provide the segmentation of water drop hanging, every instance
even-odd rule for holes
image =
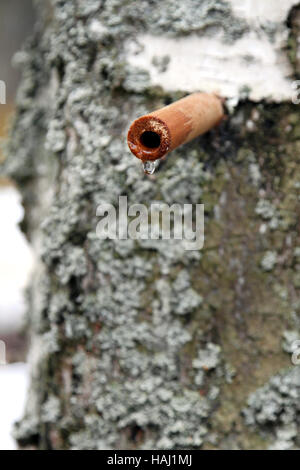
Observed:
[[[143,163],[143,167],[144,173],[151,175],[154,173],[157,166],[157,165],[156,161],[144,161]]]

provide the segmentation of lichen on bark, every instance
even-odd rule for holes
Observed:
[[[202,12],[196,25],[190,1],[179,18],[173,2],[165,1],[161,23],[155,20],[157,2],[100,1],[72,1],[55,0],[49,8],[43,7],[34,37],[18,59],[23,65],[23,79],[18,98],[18,110],[5,169],[20,185],[26,209],[24,228],[40,258],[31,286],[28,313],[32,341],[30,357],[32,376],[25,417],[16,425],[15,434],[20,446],[45,449],[184,448],[263,448],[271,446],[281,419],[278,414],[271,420],[272,432],[266,433],[259,422],[257,408],[264,405],[264,392],[256,391],[284,368],[292,368],[289,355],[282,349],[282,336],[286,330],[299,331],[299,246],[298,222],[300,177],[299,170],[299,115],[294,104],[251,103],[245,98],[219,128],[173,152],[152,178],[144,176],[126,146],[125,137],[128,126],[133,118],[185,95],[184,89],[172,94],[151,86],[144,71],[128,67],[122,40],[136,32],[136,18],[142,18],[139,28],[167,28],[175,35],[203,28],[203,23],[223,22],[220,12],[229,11],[228,3],[218,1],[200,2],[213,13]],[[205,204],[205,245],[202,251],[185,251],[183,242],[176,240],[99,240],[96,234],[96,208],[102,201],[118,205],[119,195],[128,195],[128,203],[149,204],[153,201]],[[296,390],[297,385],[291,379],[288,386]],[[299,445],[293,437],[291,446]]]

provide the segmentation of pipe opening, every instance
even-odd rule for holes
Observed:
[[[140,137],[140,141],[143,146],[150,149],[155,149],[159,147],[161,143],[160,135],[155,132],[151,131],[146,131],[142,133]]]

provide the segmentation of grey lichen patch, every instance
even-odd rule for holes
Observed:
[[[146,287],[148,277],[152,275],[153,265],[130,251],[125,251],[123,259],[111,256],[115,242],[107,243],[90,236],[89,257],[97,263],[101,288],[96,294],[95,298],[91,295],[82,298],[80,309],[93,322],[98,322],[102,325],[99,333],[95,336],[87,347],[96,348],[102,358],[99,362],[89,358],[82,353],[72,359],[77,377],[84,377],[88,368],[92,385],[85,407],[96,407],[97,415],[88,415],[84,428],[92,418],[96,426],[86,431],[72,433],[69,441],[72,449],[82,445],[90,449],[117,447],[121,446],[120,433],[132,433],[139,429],[140,441],[135,444],[142,448],[152,446],[162,449],[166,448],[199,447],[207,433],[205,424],[216,395],[213,387],[208,398],[200,396],[197,390],[188,388],[180,382],[181,368],[177,363],[182,347],[191,340],[191,335],[176,318],[178,313],[192,312],[194,308],[200,304],[201,297],[195,293],[196,302],[185,304],[178,309],[178,299],[188,293],[190,288],[190,279],[187,271],[179,274],[174,282],[176,290],[162,279],[157,282],[157,290],[161,298],[160,303],[154,299],[152,309],[152,318],[138,321],[142,305],[141,297]],[[73,399],[74,414],[82,402],[80,397],[83,393],[87,382],[83,379]],[[68,326],[72,316],[64,315],[66,326],[66,337],[75,340],[77,334]],[[85,320],[74,317],[74,327],[78,329]],[[120,381],[121,375],[125,379]]]
[[[173,284],[172,288],[171,301],[171,305],[173,305],[174,312],[180,315],[184,315],[192,312],[198,307],[202,304],[203,300],[202,296],[198,293],[191,287],[190,280],[190,276],[187,270],[182,270],[178,275]]]
[[[140,93],[144,93],[150,86],[150,76],[148,72],[138,68],[131,67],[127,67],[125,70],[126,76],[123,82],[124,89],[128,92]]]
[[[172,164],[169,164],[166,170],[166,178],[162,181],[161,188],[163,198],[168,202],[176,200],[181,201],[181,203],[195,203],[200,200],[203,192],[202,185],[209,181],[210,177],[210,172],[206,169],[204,169],[203,164],[199,159],[198,151],[191,151],[189,159],[187,160],[184,154],[184,150],[180,149],[178,152],[180,156]]]
[[[296,330],[288,330],[284,331],[283,336],[282,347],[285,352],[292,354],[295,350],[300,344],[300,332]]]
[[[110,440],[113,434],[117,437],[113,430],[130,428],[136,426],[145,432],[143,448],[148,446],[163,449],[181,447],[199,447],[208,430],[202,425],[209,412],[209,402],[194,391],[182,391],[176,387],[176,382],[165,383],[161,377],[148,375],[147,378],[142,377],[134,381],[128,382],[123,386],[116,382],[103,388],[103,392],[96,401],[96,406],[104,421],[104,431],[99,419],[99,438]],[[151,429],[159,430],[159,441],[151,439]]]
[[[81,353],[72,358],[76,375],[85,377],[87,369],[93,378],[91,393],[88,398],[90,404],[94,403],[98,414],[90,415],[85,418],[86,431],[72,433],[70,440],[71,447],[75,449],[84,447],[90,449],[117,447],[121,449],[124,444],[120,438],[120,431],[137,434],[135,445],[144,448],[154,447],[160,449],[189,447],[187,448],[200,447],[207,432],[206,421],[213,403],[216,398],[214,394],[210,397],[201,397],[196,390],[187,389],[177,380],[179,372],[176,356],[182,345],[189,341],[190,337],[178,323],[170,318],[168,328],[164,330],[163,323],[151,326],[146,323],[135,324],[130,331],[122,324],[114,329],[103,328],[98,337],[101,350],[101,362],[96,361]],[[75,391],[78,396],[78,405],[81,401],[80,397],[84,392],[85,382]],[[125,374],[126,380],[120,383],[120,374]],[[145,353],[148,349],[154,352],[150,355]],[[166,343],[169,352],[165,354]],[[77,399],[72,406],[77,407]],[[93,419],[94,426],[89,426]],[[142,347],[140,352],[138,346]]]
[[[272,271],[275,266],[277,262],[277,253],[274,251],[270,251],[266,252],[261,261],[261,266],[264,271]]]
[[[250,163],[249,167],[249,171],[250,177],[254,185],[258,187],[261,182],[262,176],[260,170],[259,165],[255,163]]]
[[[193,367],[196,371],[194,381],[197,386],[203,385],[205,380],[205,376],[208,371],[215,370],[218,365],[220,364],[221,360],[221,350],[220,346],[212,343],[208,343],[205,349],[199,349],[196,357],[193,361]],[[218,389],[215,387],[213,387],[213,392],[216,393]]]
[[[259,215],[260,215],[263,220],[266,221],[266,225],[272,230],[279,228],[281,221],[280,217],[280,213],[276,207],[269,201],[265,199],[260,199],[256,207],[255,212]]]
[[[258,390],[249,397],[247,407],[244,411],[245,420],[247,425],[258,427],[263,434],[268,438],[274,440],[270,448],[283,449],[294,448],[298,446],[297,437],[299,435],[300,393],[300,367],[295,367],[273,377],[266,385]]]
[[[221,350],[220,346],[216,345],[212,343],[208,343],[206,349],[200,350],[198,352],[196,359],[194,359],[193,363],[193,367],[196,369],[201,369],[208,370],[215,369],[219,363],[220,361],[220,354]]]
[[[67,284],[72,276],[83,277],[87,272],[87,263],[85,254],[84,250],[80,247],[76,246],[69,246],[63,254],[63,263],[59,264],[56,270],[56,274],[60,280],[61,284]]]
[[[64,150],[66,143],[66,135],[65,131],[62,127],[62,122],[57,119],[54,119],[49,122],[49,128],[47,134],[45,145],[46,149],[53,151],[55,153]]]
[[[109,2],[105,2],[103,6],[103,10],[101,14],[104,24],[107,24],[112,32],[120,32],[124,35],[133,32],[141,31],[145,30],[153,34],[163,34],[171,36],[184,35],[189,34],[194,32],[200,34],[210,28],[213,30],[218,27],[224,32],[224,36],[229,40],[238,38],[245,32],[246,24],[243,19],[235,17],[228,2],[221,0],[187,0],[183,3],[179,0],[166,0],[162,6],[159,0],[155,0],[150,2],[142,0],[134,3],[123,0],[114,0]]]
[[[27,446],[30,441],[30,443],[34,442],[38,439],[40,422],[38,417],[34,415],[33,411],[27,418],[15,424],[13,432],[13,438],[21,445]]]
[[[58,419],[61,413],[60,412],[60,402],[59,398],[51,395],[45,403],[43,409],[42,419],[44,423],[55,423]]]
[[[104,2],[102,1],[104,0],[78,0],[77,5],[77,9],[76,13],[80,16],[81,16],[85,17],[95,13],[100,10],[100,8]]]

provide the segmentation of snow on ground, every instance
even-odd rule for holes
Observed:
[[[0,342],[2,335],[18,332],[22,325],[25,311],[24,292],[33,264],[33,256],[29,246],[24,236],[17,225],[23,219],[23,212],[20,195],[13,186],[0,187],[0,315]],[[19,363],[0,365],[0,450],[8,450],[17,448],[11,434],[12,426],[15,421],[21,417],[23,412],[28,380],[26,364]],[[6,358],[1,357],[0,363]]]
[[[2,334],[8,333],[18,330],[22,324],[25,308],[23,291],[28,281],[33,262],[33,255],[25,238],[18,227],[18,223],[23,219],[23,209],[21,205],[21,196],[13,186],[7,186],[0,189],[0,224],[1,228],[0,233],[0,339]]]
[[[22,414],[24,410],[26,394],[28,383],[28,376],[27,365],[23,363],[17,363],[1,366],[0,367],[0,450],[16,450],[16,445],[11,435],[12,427],[14,422],[22,417]]]

